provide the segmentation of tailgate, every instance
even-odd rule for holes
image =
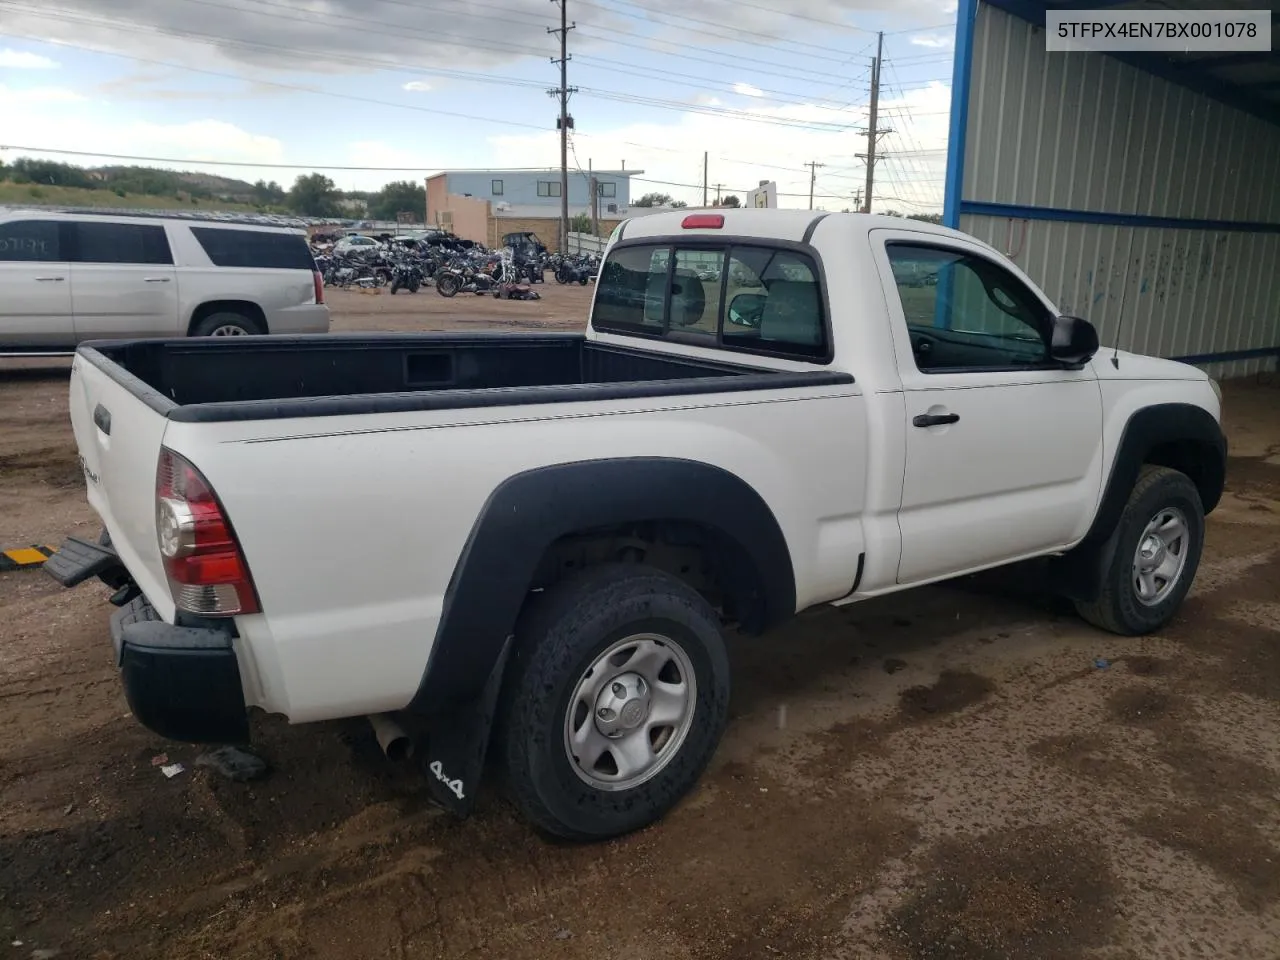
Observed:
[[[146,386],[122,370],[119,380],[78,352],[73,363],[70,382],[70,415],[87,489],[88,501],[103,521],[115,551],[142,591],[164,618],[171,621],[174,611],[157,541],[155,514],[156,472],[162,441],[169,421],[129,388],[132,383],[145,390]],[[104,358],[97,362],[109,366],[113,362]]]

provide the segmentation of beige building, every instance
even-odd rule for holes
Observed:
[[[558,170],[485,171],[443,172],[426,178],[426,223],[449,230],[460,237],[495,247],[500,245],[502,235],[514,232],[533,232],[548,249],[558,249],[561,205],[561,186]],[[643,170],[601,170],[588,173],[572,171],[569,182],[569,218],[592,213],[592,179],[596,189],[595,205],[600,235],[608,235],[629,212],[630,178]]]

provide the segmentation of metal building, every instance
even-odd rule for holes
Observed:
[[[1197,4],[1097,1],[959,0],[944,221],[1001,249],[1038,282],[1064,313],[1086,317],[1098,327],[1104,345],[1190,361],[1223,378],[1274,369],[1280,350],[1280,56],[1271,52],[1226,54],[1046,52],[1045,9],[1166,9]],[[1245,0],[1231,6],[1267,9],[1268,4]]]

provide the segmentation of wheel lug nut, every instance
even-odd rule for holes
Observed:
[[[626,689],[624,685],[618,682],[613,682],[611,689],[613,694],[620,698],[624,698],[626,695]]]
[[[598,711],[598,715],[601,720],[608,721],[613,720],[616,714],[614,710],[608,707],[601,707]]]

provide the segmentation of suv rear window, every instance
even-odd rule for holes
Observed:
[[[820,275],[812,257],[801,251],[760,245],[692,246],[659,243],[629,245],[614,249],[601,270],[592,321],[594,329],[633,335],[660,337],[730,349],[825,360],[829,354]]]
[[[315,265],[309,248],[301,235],[261,231],[192,227],[191,231],[215,265],[221,267],[314,270]]]

